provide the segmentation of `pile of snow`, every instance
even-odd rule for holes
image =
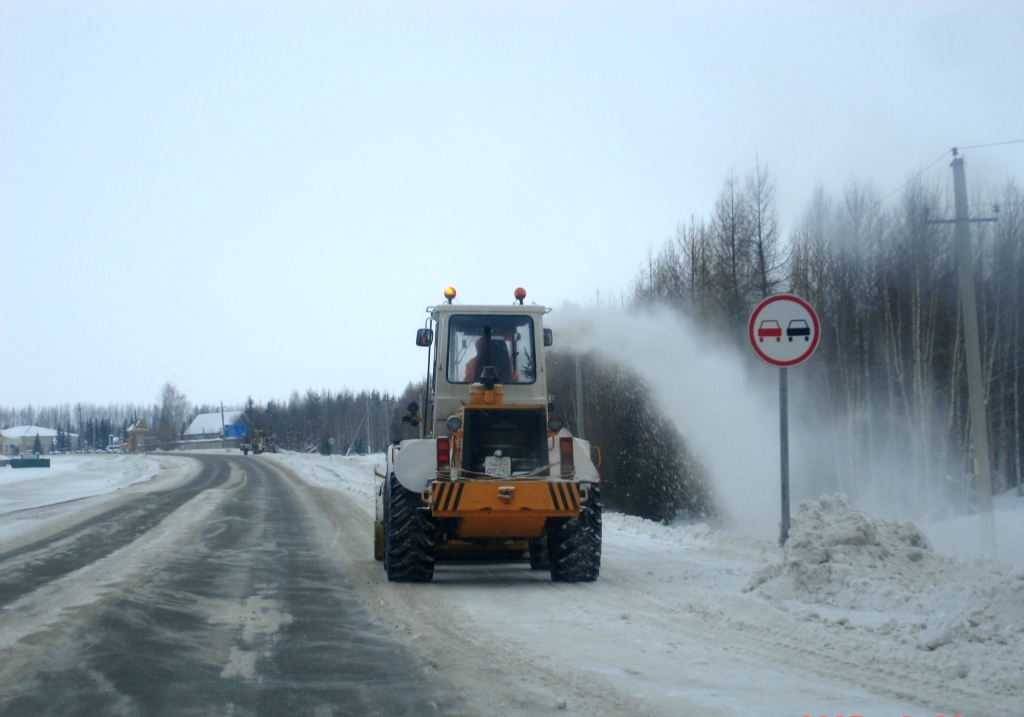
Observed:
[[[762,592],[777,598],[792,598],[809,595],[831,601],[842,601],[856,594],[861,599],[865,580],[871,580],[876,587],[880,581],[888,586],[883,600],[887,602],[892,593],[910,586],[905,582],[921,568],[932,549],[928,539],[911,523],[883,520],[855,509],[844,496],[837,495],[801,504],[793,521],[793,528],[783,551],[783,564],[768,569],[760,576]]]
[[[988,664],[988,674],[972,676],[995,694],[1018,694],[1024,675],[1024,572],[1023,568],[982,560],[966,561],[935,554],[927,537],[912,523],[884,520],[855,509],[844,496],[831,496],[802,504],[793,520],[793,528],[779,562],[760,570],[748,589],[809,621],[886,637],[896,645],[935,653],[935,668],[953,679],[966,677],[973,664]]]

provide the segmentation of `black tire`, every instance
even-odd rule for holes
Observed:
[[[541,537],[529,539],[528,543],[530,566],[533,570],[550,570],[548,542],[546,535]]]
[[[600,492],[598,484],[590,484],[588,500],[581,505],[579,516],[559,522],[548,536],[548,541],[551,579],[558,582],[592,582],[598,578],[600,570],[602,535],[602,526]]]
[[[389,581],[398,582],[427,582],[432,580],[435,560],[435,526],[431,519],[418,509],[420,502],[418,494],[404,488],[393,474],[389,478],[385,497],[384,534],[384,565]]]

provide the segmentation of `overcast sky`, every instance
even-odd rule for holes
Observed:
[[[286,400],[294,389],[380,389],[396,393],[423,374],[425,358],[413,335],[449,283],[465,303],[511,303],[515,286],[526,287],[529,301],[555,306],[621,297],[643,263],[691,215],[708,216],[730,172],[742,178],[759,162],[773,174],[784,233],[793,230],[818,183],[837,193],[854,177],[886,195],[953,147],[1024,139],[1024,2],[296,2],[1,2],[0,9],[0,405],[154,402],[168,381],[195,403]],[[965,152],[970,188],[1024,178],[1024,143]],[[948,160],[930,167],[927,179],[947,182]]]

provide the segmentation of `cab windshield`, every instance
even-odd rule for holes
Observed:
[[[536,380],[534,333],[533,319],[529,316],[503,315],[453,315],[449,321],[447,379],[449,383],[470,383],[479,381],[484,368],[489,365],[494,367],[498,382],[505,384],[529,384]]]

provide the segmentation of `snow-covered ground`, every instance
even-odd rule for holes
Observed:
[[[168,486],[185,479],[189,463],[185,460],[165,461],[160,455],[78,454],[50,456],[51,468],[0,468],[0,551],[13,541],[25,540],[38,528],[53,530],[66,516],[92,510],[106,503],[105,499],[124,493],[135,485],[151,488],[154,479]]]
[[[463,604],[481,626],[507,625],[508,633],[497,637],[522,642],[524,651],[539,643],[563,665],[583,658],[595,675],[632,697],[639,694],[662,714],[881,715],[1024,715],[1024,499],[1006,495],[996,501],[1001,562],[964,557],[979,542],[977,519],[962,517],[929,526],[937,542],[912,524],[881,519],[859,510],[841,496],[824,497],[797,507],[788,543],[783,550],[774,543],[703,525],[667,526],[620,514],[605,514],[602,578],[573,611],[575,624],[560,632],[558,621],[522,619],[532,611],[521,606],[514,621],[504,622],[491,603],[468,601]],[[289,456],[284,459],[310,482],[349,493],[372,515],[374,488],[370,466],[383,458]],[[586,646],[577,642],[581,626],[588,636]],[[443,565],[434,579],[444,580]]]
[[[601,578],[589,585],[555,585],[523,566],[439,566],[432,586],[391,585],[374,565],[379,581],[366,587],[382,610],[392,610],[395,600],[426,604],[425,613],[394,614],[394,625],[427,653],[472,657],[474,651],[498,650],[506,668],[498,711],[514,712],[514,691],[576,695],[551,702],[552,713],[584,714],[817,715],[1003,717],[1024,714],[1024,551],[1021,547],[1024,500],[1008,494],[997,499],[998,561],[969,557],[979,529],[969,517],[919,527],[866,514],[841,496],[827,496],[796,508],[790,539],[783,550],[773,542],[703,525],[668,526],[606,512]],[[90,509],[146,481],[176,482],[187,473],[187,463],[174,456],[54,456],[51,469],[0,469],[0,551],[74,511]],[[285,464],[307,482],[349,495],[371,517],[374,507],[373,466],[384,458],[280,454],[264,458]],[[449,632],[416,623],[441,605],[446,611],[445,624],[463,626]],[[532,677],[519,683],[509,676],[518,669]],[[558,690],[558,681],[570,681],[572,690]]]

